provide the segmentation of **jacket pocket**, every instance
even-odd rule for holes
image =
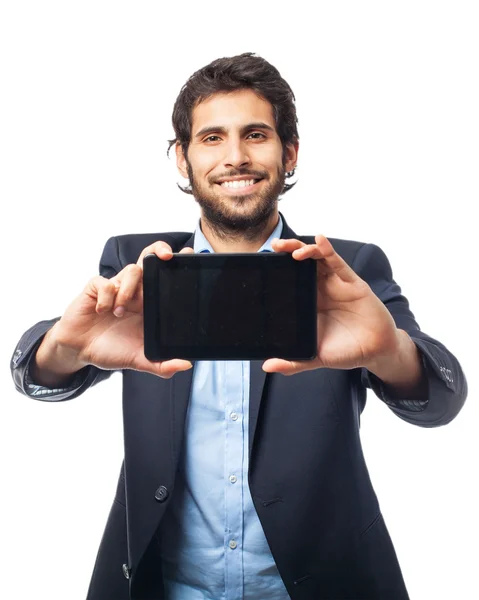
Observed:
[[[372,600],[410,600],[408,595],[394,547],[381,512],[380,511],[371,522],[362,532],[359,537],[358,573],[360,582],[359,589],[365,598]]]

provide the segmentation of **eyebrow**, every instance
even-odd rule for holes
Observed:
[[[240,134],[243,135],[247,132],[254,129],[263,129],[268,130],[273,132],[276,130],[269,125],[263,122],[253,122],[241,127]],[[229,131],[229,129],[221,126],[209,126],[202,129],[195,135],[195,139],[199,138],[207,134],[216,133],[227,134]]]

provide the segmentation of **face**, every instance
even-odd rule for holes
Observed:
[[[227,94],[216,94],[201,103],[193,109],[191,137],[187,158],[182,155],[180,144],[176,146],[178,168],[183,176],[189,178],[193,194],[201,208],[202,216],[218,234],[253,236],[277,213],[277,201],[284,185],[286,171],[292,170],[296,164],[298,144],[286,146],[283,163],[283,148],[275,126],[272,105],[249,90],[242,90]]]

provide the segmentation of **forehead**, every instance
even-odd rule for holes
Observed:
[[[246,89],[228,93],[217,93],[203,101],[194,108],[192,112],[192,138],[201,128],[215,125],[230,128],[240,127],[246,123],[251,122],[263,122],[276,129],[273,113],[273,107],[268,101],[260,97],[252,90]]]

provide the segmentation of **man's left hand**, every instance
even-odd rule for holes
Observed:
[[[388,359],[397,357],[401,344],[401,336],[389,311],[372,290],[335,251],[329,240],[321,235],[315,237],[316,244],[307,244],[295,239],[275,239],[272,244],[274,252],[290,252],[297,261],[311,258],[317,261],[317,357],[307,361],[289,361],[275,358],[266,360],[262,368],[268,372],[276,372],[288,375],[323,367],[338,369],[369,368]]]

